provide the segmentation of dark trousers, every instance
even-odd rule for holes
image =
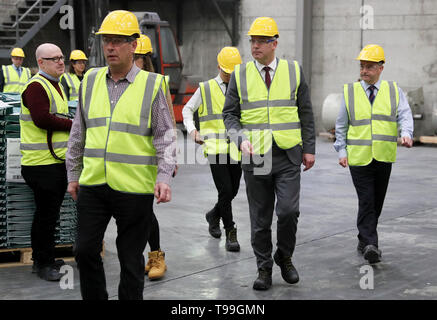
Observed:
[[[81,294],[83,299],[108,299],[105,276],[102,259],[100,255],[104,234],[111,217],[114,217],[117,227],[116,246],[121,269],[118,293],[120,300],[133,299],[139,300],[143,299],[144,281],[144,269],[145,265],[143,253],[148,239],[153,209],[153,195],[141,195],[124,193],[113,190],[107,185],[91,187],[80,186],[77,203],[78,217],[78,230],[75,256],[80,275]]]
[[[352,178],[358,197],[358,210],[357,225],[359,233],[358,235],[358,239],[368,245],[373,245],[378,246],[378,242],[377,225],[383,206],[391,172],[392,167],[392,163],[386,163],[373,160],[368,166],[350,166],[350,170]]]
[[[272,169],[270,174],[262,175],[257,175],[251,170],[244,170],[244,175],[249,206],[251,226],[251,241],[258,267],[267,270],[271,270],[273,265],[272,254],[272,246],[271,227],[274,209],[276,211],[277,219],[277,248],[282,256],[287,257],[292,257],[295,248],[297,227],[299,213],[300,175],[300,166],[292,164],[287,156],[286,152],[275,147],[272,158]],[[275,205],[275,195],[276,197],[276,208]]]
[[[229,153],[225,158],[224,155],[216,156],[210,155],[209,158],[213,157],[214,161],[210,161],[210,167],[213,178],[218,194],[218,200],[214,208],[218,216],[222,218],[225,230],[231,230],[234,226],[232,207],[232,201],[238,193],[242,173],[241,164],[237,162],[231,163]]]
[[[33,190],[36,208],[32,225],[31,234],[32,257],[35,264],[41,266],[45,266],[53,264],[55,260],[55,228],[60,215],[60,209],[66,192],[67,182],[66,168],[64,163],[57,164],[36,166],[22,166],[21,173],[28,186]]]
[[[148,241],[150,247],[150,251],[156,251],[160,249],[160,237],[159,224],[153,211],[152,215],[152,219],[151,223],[149,236]]]

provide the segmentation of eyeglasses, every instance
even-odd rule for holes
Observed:
[[[65,62],[63,61],[65,61],[65,57],[63,56],[58,56],[60,57],[44,58],[41,59],[45,60],[49,60],[54,62],[55,63],[59,63],[59,61]]]
[[[376,69],[381,65],[377,64],[374,64],[370,65],[360,65],[360,70],[364,70],[365,69],[370,70],[374,70]]]
[[[115,46],[119,46],[123,44],[124,43],[133,41],[132,40],[132,38],[128,37],[112,37],[114,38],[103,37],[102,40],[104,45],[107,45],[111,43]]]
[[[253,44],[257,44],[261,45],[270,43],[276,41],[276,39],[249,39],[249,41],[253,46]]]

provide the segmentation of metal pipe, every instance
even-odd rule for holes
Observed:
[[[305,79],[309,87],[311,87],[312,59],[312,0],[297,0],[296,5],[296,42],[295,49],[296,59],[302,66],[305,75]]]
[[[73,27],[74,28],[70,29],[70,52],[76,49],[76,39],[75,22],[75,18],[74,9],[73,10]],[[73,0],[68,0],[68,5],[72,7],[70,8],[74,8],[74,6]]]

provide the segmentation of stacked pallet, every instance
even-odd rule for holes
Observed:
[[[19,118],[20,102],[10,96],[2,94],[0,97],[0,249],[4,248],[8,249],[15,248],[27,248],[31,247],[31,229],[35,207],[34,199],[32,190],[27,186],[21,176],[19,163],[20,159],[19,150],[19,139],[20,135]],[[76,206],[74,201],[68,193],[66,193],[60,212],[60,218],[57,223],[55,237],[56,244],[61,245],[74,243],[76,234],[77,216]],[[71,112],[75,112],[75,105],[72,105]]]

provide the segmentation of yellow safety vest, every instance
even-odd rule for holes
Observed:
[[[139,71],[135,78],[122,95],[111,113],[111,109],[106,81],[108,67],[92,69],[85,74],[83,81],[83,87],[81,99],[82,113],[85,121],[86,131],[86,137],[82,171],[79,181],[80,185],[93,186],[97,185],[108,184],[112,189],[124,192],[142,194],[153,194],[157,175],[157,162],[156,151],[153,145],[153,138],[151,126],[151,106],[162,84],[163,79],[162,75],[143,71]]]
[[[247,130],[245,133],[252,145],[255,154],[264,154],[270,150],[272,145],[272,135],[277,145],[283,149],[288,149],[302,143],[301,132],[301,126],[297,108],[297,93],[300,83],[300,69],[297,61],[289,62],[278,58],[277,68],[269,89],[268,90],[265,82],[253,61],[235,66],[235,76],[238,92],[240,98],[241,114],[241,122],[243,129]]]
[[[347,144],[348,164],[354,166],[364,166],[370,163],[374,159],[384,162],[395,162],[396,158],[398,130],[397,123],[397,109],[399,102],[399,92],[396,82],[382,81],[372,106],[360,82],[357,82],[344,85],[344,97],[349,119],[349,127],[347,135]]]
[[[222,114],[225,100],[225,96],[215,78],[205,82],[201,82],[199,85],[201,91],[202,103],[199,107],[198,111],[200,127],[200,132],[205,142],[203,146],[205,154],[226,154],[230,153],[231,158],[236,161],[241,160],[241,155],[237,147],[234,143],[230,144],[229,145]]]
[[[4,77],[4,84],[3,93],[20,93],[24,91],[24,87],[31,77],[31,73],[29,68],[22,67],[21,77],[16,70],[13,65],[4,66],[3,64],[2,68]]]
[[[20,135],[21,141],[20,148],[22,155],[21,164],[27,166],[48,165],[58,163],[62,163],[62,161],[55,159],[51,153],[47,141],[47,130],[39,128],[35,125],[31,117],[29,109],[23,103],[21,99],[20,126]],[[46,92],[50,102],[50,114],[60,113],[65,114],[69,113],[68,103],[62,89],[62,97],[50,81],[37,74],[27,83],[23,91],[32,83],[36,82],[40,83]],[[69,137],[69,132],[65,131],[54,131],[52,137],[52,143],[55,154],[61,159],[65,159],[65,154],[67,150],[67,145]]]
[[[66,80],[69,87],[69,101],[75,100],[79,100],[78,99],[79,94],[78,94],[81,81],[80,80],[76,74],[72,73],[64,73],[61,77],[61,81],[64,76]]]

